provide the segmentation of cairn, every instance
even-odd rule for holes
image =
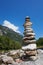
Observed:
[[[33,60],[35,60],[37,57],[37,49],[36,51],[37,47],[36,44],[35,33],[34,34],[32,27],[31,29],[32,23],[30,21],[30,17],[27,16],[25,19],[24,28],[24,35],[23,40],[25,44],[26,45],[21,48],[24,50],[24,51],[27,57],[28,59],[28,57]]]

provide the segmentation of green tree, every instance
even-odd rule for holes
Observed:
[[[0,36],[0,49],[6,50],[15,49],[20,49],[21,47],[21,43],[20,43],[17,41],[15,41],[6,36]]]
[[[21,44],[20,43],[16,41],[15,44],[15,49],[20,49],[21,48]]]

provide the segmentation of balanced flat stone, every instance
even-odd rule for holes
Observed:
[[[30,49],[28,50],[33,50],[37,48],[36,44],[28,44],[30,45],[24,46],[22,48],[23,50]]]
[[[31,43],[35,43],[37,41],[35,40],[25,40],[26,43],[29,43],[27,42]]]

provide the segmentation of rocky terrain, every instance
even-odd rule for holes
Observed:
[[[43,50],[39,49],[36,51],[38,52],[37,59],[35,60],[29,60],[29,58],[27,62],[26,60],[24,61],[20,58],[22,55],[26,55],[24,53],[24,51],[20,50],[12,50],[8,52],[2,53],[0,53],[0,65],[31,65],[29,64],[34,65],[43,65]]]

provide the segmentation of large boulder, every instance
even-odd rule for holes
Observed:
[[[13,58],[5,55],[1,55],[1,60],[3,63],[7,63],[7,64],[11,63],[11,65],[14,61]]]
[[[9,51],[8,57],[9,56],[13,57],[13,59],[18,58],[25,54],[23,50],[19,49],[20,50],[13,50]]]
[[[14,59],[19,57],[19,53],[18,55],[19,50],[11,50],[10,52],[9,50],[8,56],[10,56]]]

